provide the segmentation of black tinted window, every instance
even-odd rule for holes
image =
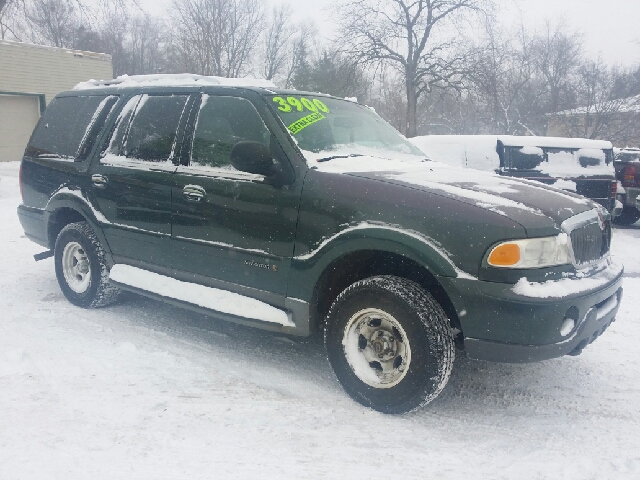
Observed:
[[[257,141],[269,147],[270,133],[252,104],[246,99],[234,97],[220,97],[204,95],[195,129],[192,149],[191,164],[211,167],[232,169],[230,158],[231,149],[239,142],[245,140]]]
[[[52,157],[73,160],[77,157],[80,146],[83,141],[91,139],[91,135],[97,136],[100,129],[96,124],[101,119],[101,114],[108,106],[109,110],[113,105],[106,96],[57,97],[45,111],[32,136],[27,152],[28,156]]]
[[[187,95],[155,96],[143,95],[138,105],[126,138],[123,153],[126,157],[139,160],[157,162],[169,159],[173,151],[177,129],[185,107],[188,97]]]
[[[507,153],[509,160],[509,168],[517,170],[535,170],[545,159],[544,153],[542,149],[538,147],[507,147],[505,150]]]
[[[141,95],[130,98],[117,116],[110,139],[105,148],[106,152],[117,156],[121,155],[122,145],[123,142],[130,123],[131,118],[139,101],[140,101]]]
[[[111,111],[118,100],[118,96],[109,96],[104,99],[98,107],[91,120],[81,144],[81,149],[76,159],[81,160],[88,158],[106,121]]]

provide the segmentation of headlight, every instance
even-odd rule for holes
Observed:
[[[521,269],[546,267],[567,264],[571,263],[571,257],[568,243],[568,238],[566,233],[562,233],[557,236],[518,240],[509,241],[500,244],[493,248],[488,258],[488,264],[495,267],[508,268],[517,268]]]

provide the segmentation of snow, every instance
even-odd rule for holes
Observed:
[[[163,297],[175,299],[228,314],[278,324],[289,327],[295,327],[294,323],[290,320],[284,311],[252,298],[231,292],[201,285],[182,281],[132,266],[121,264],[115,264],[110,271],[110,279],[119,283],[154,293]]]
[[[625,263],[624,295],[616,322],[578,357],[566,357],[533,364],[506,365],[466,360],[459,354],[447,387],[427,408],[406,416],[386,416],[362,407],[345,394],[329,368],[320,337],[298,339],[222,322],[175,307],[133,295],[112,307],[93,310],[76,309],[63,298],[56,281],[52,258],[36,263],[30,256],[43,249],[24,238],[15,210],[19,202],[17,163],[0,165],[0,312],[0,478],[15,479],[207,479],[211,478],[318,479],[337,480],[371,478],[397,466],[403,478],[468,479],[637,479],[640,471],[640,383],[638,303],[640,299],[640,228],[615,229],[612,253]]]
[[[570,180],[558,179],[553,183],[553,187],[564,190],[575,192],[577,191],[577,185],[575,181]]]
[[[519,152],[525,155],[533,155],[542,156],[544,155],[544,151],[539,147],[533,146],[525,146],[519,150]]]
[[[540,182],[534,182],[502,176],[489,172],[450,166],[436,161],[427,161],[399,158],[392,159],[363,155],[347,158],[336,158],[326,162],[318,163],[315,168],[325,173],[355,173],[376,172],[383,178],[426,188],[435,192],[458,199],[464,199],[476,205],[505,216],[504,207],[527,211],[536,215],[543,215],[541,211],[517,201],[501,196],[502,193],[517,193],[525,182],[529,187],[541,188],[541,194],[549,194],[549,190],[540,186]],[[588,204],[589,201],[583,198],[563,195],[567,203],[582,205]],[[556,195],[562,195],[559,190]]]
[[[615,278],[619,276],[623,269],[623,265],[613,260],[608,267],[601,271],[588,277],[580,278],[564,278],[557,280],[551,280],[544,282],[530,282],[524,277],[517,282],[512,289],[513,292],[519,295],[532,298],[563,298],[572,295],[584,293],[595,290],[602,287]]]
[[[276,88],[275,84],[268,80],[252,78],[231,78],[211,76],[205,76],[185,73],[183,74],[166,74],[144,75],[122,75],[112,80],[91,80],[79,83],[72,90],[88,90],[110,86],[122,88],[156,86],[163,87],[192,86],[220,86],[247,87]]]
[[[500,168],[500,160],[496,149],[498,136],[480,135],[475,136],[469,135],[431,135],[411,138],[410,141],[419,148],[433,160],[457,167],[467,167],[487,171],[491,171]]]
[[[548,154],[548,162],[541,163],[538,170],[554,178],[570,177],[578,177],[588,175],[602,175],[614,177],[615,173],[613,163],[606,164],[604,160],[605,155],[602,151],[586,149],[582,149],[575,152],[557,152]],[[588,166],[581,166],[579,159],[582,155],[591,158],[595,158],[601,161],[596,165],[585,164]],[[586,152],[588,155],[583,155],[579,152]]]
[[[541,171],[555,177],[605,174],[613,176],[613,165],[605,165],[605,155],[603,150],[612,149],[612,143],[607,141],[573,138],[495,135],[432,135],[412,138],[409,140],[434,160],[453,166],[473,168],[486,171],[492,171],[500,168],[500,159],[496,149],[498,140],[506,146],[522,147],[520,151],[527,154],[536,155],[544,155],[541,147],[556,148],[577,149],[575,155],[569,152],[549,153],[549,162],[541,163]],[[587,156],[593,158],[601,159],[600,165],[583,168],[578,162],[578,156]]]

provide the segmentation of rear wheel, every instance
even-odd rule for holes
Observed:
[[[54,260],[57,279],[63,293],[68,300],[75,305],[85,308],[93,308],[105,306],[115,301],[121,291],[108,283],[109,271],[104,250],[94,232],[86,222],[79,222],[66,225],[60,233],[56,241],[54,253]]]
[[[625,205],[620,215],[614,219],[614,223],[625,226],[635,224],[640,218],[640,211],[636,208],[629,206]]]
[[[445,386],[450,375],[455,355],[455,344],[446,314],[434,298],[414,282],[402,278],[390,276],[377,276],[357,282],[340,294],[333,304],[328,315],[325,331],[325,344],[330,362],[338,379],[348,393],[359,403],[384,413],[396,414],[409,412],[433,400]]]

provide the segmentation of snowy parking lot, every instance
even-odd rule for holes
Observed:
[[[360,479],[375,477],[410,479],[595,479],[640,478],[640,313],[640,226],[614,230],[613,254],[625,264],[624,298],[615,324],[579,357],[565,357],[534,364],[502,365],[457,358],[451,380],[441,396],[424,409],[406,416],[386,416],[364,408],[350,399],[333,376],[319,336],[308,339],[293,338],[228,324],[131,294],[109,309],[85,310],[72,306],[63,296],[56,281],[52,258],[36,263],[31,256],[44,250],[24,237],[15,211],[20,201],[17,162],[0,165],[0,479],[110,479],[119,478]]]

